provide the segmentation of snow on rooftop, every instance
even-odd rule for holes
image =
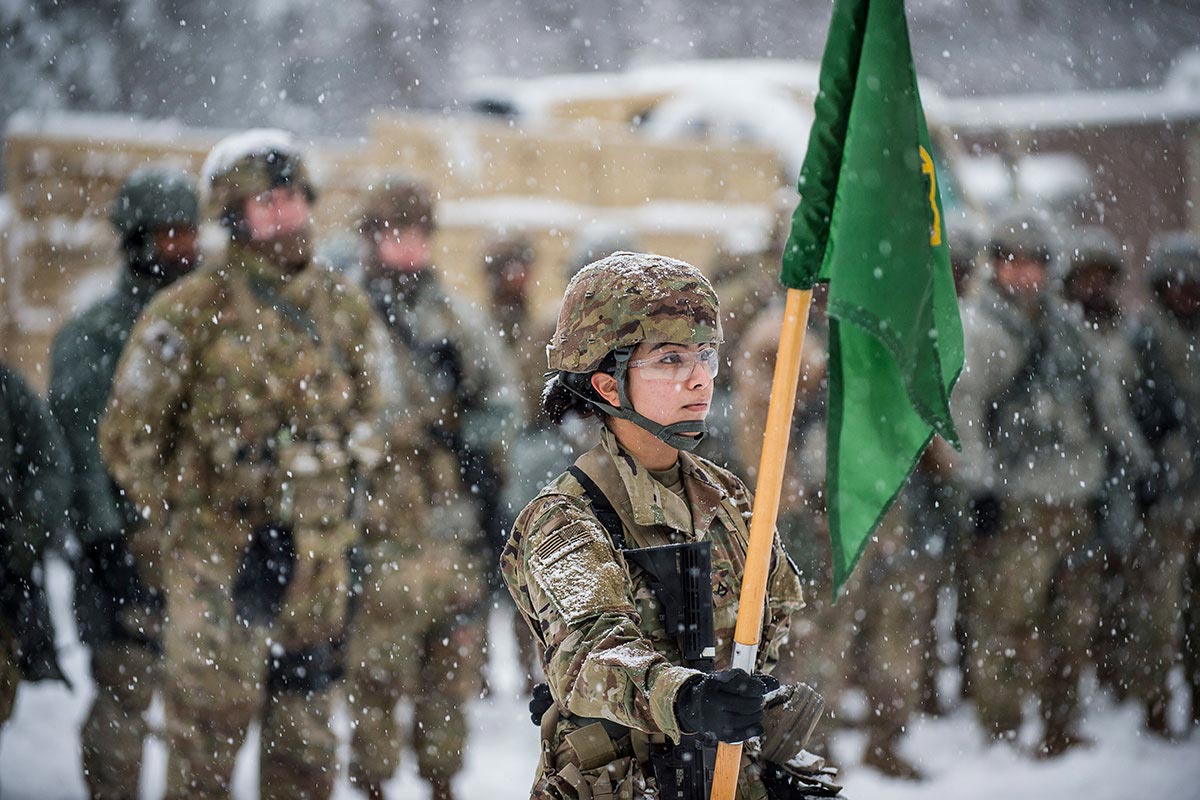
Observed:
[[[818,87],[819,65],[809,61],[768,59],[709,59],[639,66],[621,72],[571,73],[530,79],[482,78],[471,83],[468,90],[475,98],[502,97],[517,104],[522,115],[540,119],[553,104],[575,99],[603,99],[650,94],[673,93],[705,86],[717,79],[738,84],[743,87],[768,86],[790,89],[815,95]]]
[[[601,222],[633,235],[646,232],[665,232],[734,237],[746,229],[765,229],[771,221],[772,209],[760,204],[723,204],[704,202],[651,202],[635,207],[612,208],[569,203],[549,198],[518,196],[500,196],[446,201],[439,206],[439,218],[447,226],[487,225],[507,228],[580,230]]]
[[[24,109],[16,112],[9,118],[5,130],[7,136],[35,136],[45,138],[64,138],[91,141],[112,141],[135,140],[151,143],[174,145],[192,143],[198,146],[208,146],[221,131],[189,127],[175,119],[153,120],[128,115],[86,112],[56,111],[39,111]]]
[[[1011,95],[967,98],[942,98],[939,105],[946,122],[961,130],[988,130],[1000,128],[1033,129],[1068,128],[1086,126],[1187,121],[1200,121],[1200,50],[1186,54],[1177,62],[1160,88]]]

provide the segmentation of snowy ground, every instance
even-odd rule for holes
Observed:
[[[968,708],[935,720],[923,719],[916,723],[905,745],[906,752],[930,775],[929,782],[913,784],[884,779],[873,771],[855,766],[864,741],[855,731],[844,734],[833,745],[841,763],[847,767],[846,794],[855,800],[876,798],[1049,799],[1126,800],[1133,798],[1200,799],[1200,733],[1171,745],[1139,734],[1137,712],[1132,706],[1115,707],[1107,696],[1090,690],[1084,730],[1097,744],[1051,763],[1036,762],[1007,748],[986,746]],[[7,800],[77,800],[86,796],[80,769],[77,732],[94,691],[87,676],[86,652],[76,640],[68,605],[70,575],[62,562],[52,562],[49,571],[64,666],[76,686],[73,694],[60,685],[22,686],[14,717],[0,734],[0,796]],[[536,729],[529,723],[516,669],[515,646],[508,623],[498,613],[493,619],[492,696],[471,705],[473,738],[465,769],[455,785],[460,797],[511,800],[526,797],[537,752]],[[157,740],[147,743],[142,798],[159,798],[164,785],[165,749]],[[256,797],[257,736],[253,731],[237,767],[235,797],[246,800]],[[386,788],[390,797],[419,800],[428,796],[409,759]],[[342,777],[334,796],[339,800],[362,797]],[[1177,728],[1182,725],[1183,705],[1178,701],[1173,711]],[[344,712],[336,721],[343,738],[349,733]]]

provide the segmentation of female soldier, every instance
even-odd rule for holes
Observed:
[[[707,279],[693,266],[664,256],[619,252],[585,267],[568,285],[547,357],[552,373],[542,403],[552,419],[568,412],[603,416],[599,443],[529,503],[517,520],[501,561],[504,577],[522,615],[540,641],[552,704],[541,718],[542,749],[533,798],[705,798],[716,740],[744,741],[762,733],[764,678],[729,668],[751,513],[751,494],[736,476],[690,453],[704,435],[721,339],[717,297]],[[786,635],[790,615],[802,605],[798,576],[776,540],[756,673],[768,672]],[[767,797],[752,743],[745,749],[738,796],[747,800]]]

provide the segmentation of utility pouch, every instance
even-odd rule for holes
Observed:
[[[323,528],[344,521],[350,517],[350,504],[352,477],[350,461],[345,449],[335,442],[320,441],[316,442],[301,441],[282,444],[278,447],[279,467],[281,471],[281,491],[279,517],[283,522],[297,528]]]

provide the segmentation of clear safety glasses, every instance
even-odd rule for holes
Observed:
[[[647,380],[681,382],[686,381],[698,363],[704,367],[711,379],[716,377],[719,366],[719,358],[717,348],[706,347],[696,352],[684,351],[672,351],[629,362],[629,368],[639,368],[641,377]]]

